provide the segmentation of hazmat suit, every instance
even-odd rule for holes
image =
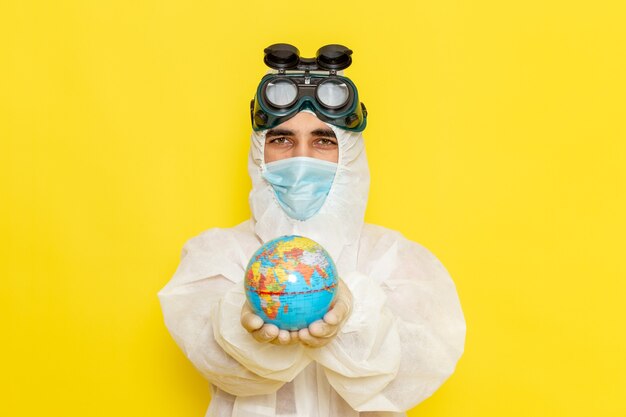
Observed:
[[[326,200],[317,213],[304,222],[290,218],[278,203],[273,188],[263,179],[265,130],[252,132],[248,166],[253,186],[249,198],[252,218],[232,228],[213,228],[193,237],[184,245],[181,261],[173,277],[158,294],[168,330],[189,359],[210,383],[212,400],[206,415],[213,417],[309,416],[313,417],[404,416],[406,411],[431,395],[452,373],[464,347],[465,323],[455,286],[444,266],[424,247],[405,238],[398,232],[363,222],[369,187],[369,173],[362,134],[344,130],[326,123],[336,133],[339,154],[336,174]],[[349,288],[353,298],[352,312],[333,340],[324,347],[312,348],[299,343],[285,346],[258,342],[240,324],[241,309],[245,301],[243,278],[250,256],[264,243],[280,236],[294,234],[308,237],[321,244],[334,259],[339,275]]]

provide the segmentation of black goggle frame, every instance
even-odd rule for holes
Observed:
[[[287,120],[303,109],[307,108],[315,112],[321,120],[346,130],[361,131],[365,129],[367,122],[367,111],[364,104],[359,102],[357,89],[353,82],[347,77],[337,75],[337,71],[343,70],[351,65],[351,50],[341,45],[326,45],[318,50],[315,58],[303,58],[299,56],[299,51],[294,46],[287,44],[274,44],[264,50],[265,54],[264,63],[279,73],[265,75],[258,86],[256,95],[250,104],[252,126],[255,131],[272,128]],[[317,87],[327,82],[339,82],[345,84],[348,89],[348,97],[345,103],[335,106],[326,105],[318,97]],[[297,94],[291,102],[281,105],[271,103],[266,94],[268,83],[285,82],[293,83],[297,89]]]

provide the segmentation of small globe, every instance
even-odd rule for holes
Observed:
[[[294,235],[280,237],[267,242],[257,250],[250,260],[246,270],[244,282],[247,299],[254,312],[266,322],[273,324],[281,329],[293,331],[306,327],[313,322],[322,318],[328,310],[335,296],[338,283],[338,274],[333,260],[323,247],[309,238]]]

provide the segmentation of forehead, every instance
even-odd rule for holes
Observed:
[[[306,112],[301,112],[288,120],[273,128],[268,130],[266,134],[266,138],[277,136],[301,136],[306,135],[330,137],[336,137],[334,130],[325,123],[320,120],[313,114]]]

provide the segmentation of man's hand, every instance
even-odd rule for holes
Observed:
[[[297,343],[299,340],[298,331],[292,331],[282,330],[272,324],[266,324],[261,317],[254,313],[247,301],[246,301],[242,307],[241,318],[241,324],[259,343],[270,343],[278,345],[289,345]]]
[[[339,279],[336,300],[332,308],[324,315],[323,320],[319,320],[310,324],[308,328],[300,329],[298,335],[301,342],[306,346],[315,348],[322,347],[331,342],[349,316],[352,308],[352,296],[351,292],[343,280]]]
[[[310,347],[322,347],[329,343],[335,336],[349,316],[352,306],[352,295],[346,284],[339,278],[336,299],[331,309],[324,315],[323,319],[312,323],[306,328],[295,331],[282,330],[272,324],[265,323],[261,317],[255,314],[247,301],[243,304],[241,315],[241,324],[259,343],[271,343],[277,345],[291,345],[300,342],[304,345]]]

